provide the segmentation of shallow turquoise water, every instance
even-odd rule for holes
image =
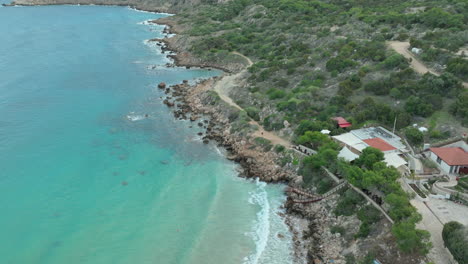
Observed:
[[[290,236],[281,218],[276,214],[283,200],[282,186],[274,186],[238,178],[235,164],[226,161],[215,147],[202,144],[188,121],[176,121],[160,100],[162,92],[155,87],[158,82],[177,83],[184,79],[193,80],[220,74],[215,71],[163,67],[168,61],[157,47],[146,44],[145,39],[161,37],[161,27],[145,25],[143,21],[163,16],[119,7],[48,6],[0,8],[0,164],[0,263],[265,263],[290,263]],[[284,239],[277,238],[278,232],[287,235]]]

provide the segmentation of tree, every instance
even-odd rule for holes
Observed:
[[[405,105],[405,110],[410,113],[421,116],[426,117],[430,115],[434,112],[432,105],[424,101],[420,98],[415,96],[411,96],[407,101]]]
[[[412,216],[417,215],[415,208],[411,206],[407,198],[406,198],[404,193],[391,193],[385,197],[385,201],[390,205],[390,210],[389,214],[391,218],[398,222],[399,221],[410,218]]]
[[[365,167],[369,169],[373,168],[374,163],[379,162],[384,160],[384,156],[383,152],[378,149],[372,147],[368,147],[363,150],[361,155],[355,162],[358,166]]]
[[[447,71],[448,71],[461,78],[463,78],[468,81],[468,61],[465,59],[461,57],[457,57],[457,58],[450,59],[447,63]]]
[[[405,134],[407,138],[412,144],[417,145],[421,145],[424,141],[424,134],[416,128],[412,127],[405,129]]]
[[[329,130],[333,129],[334,125],[333,126],[330,122],[320,121],[302,120],[299,124],[299,125],[295,131],[295,135],[299,136],[303,135],[305,132],[310,131],[320,131],[324,129],[329,129]]]
[[[332,140],[326,135],[316,131],[312,132],[313,131],[308,131],[298,138],[297,143],[303,145],[308,145],[312,147],[313,149],[317,149],[323,144],[328,143]]]
[[[450,109],[452,113],[453,114],[461,118],[461,123],[462,121],[463,125],[468,126],[468,103],[467,105],[468,99],[468,92],[465,92],[457,98],[457,100],[451,105]]]
[[[428,242],[430,235],[427,231],[421,230],[415,228],[415,222],[408,220],[410,221],[403,221],[395,224],[392,228],[392,232],[397,239],[397,243],[399,247],[403,252],[410,253],[414,253],[427,254],[431,246],[431,242]]]
[[[461,224],[457,222],[453,221],[445,224],[443,228],[442,235],[444,242],[445,246],[449,249],[455,259],[460,263],[468,263],[468,238],[467,240],[468,233],[467,229]]]

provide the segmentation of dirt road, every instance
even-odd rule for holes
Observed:
[[[388,41],[387,44],[398,53],[402,55],[407,59],[411,59],[411,64],[410,62],[411,68],[412,68],[417,72],[421,74],[425,74],[425,73],[429,72],[437,76],[441,75],[440,74],[434,70],[430,69],[424,64],[417,59],[408,49],[410,47],[410,43],[408,42],[392,41]]]
[[[213,89],[217,92],[221,99],[230,105],[240,110],[244,109],[238,105],[230,98],[229,94],[231,90],[237,87],[242,87],[246,79],[242,77],[247,73],[247,68],[254,63],[247,57],[237,52],[232,53],[243,57],[247,61],[247,65],[245,69],[238,73],[234,74],[226,74],[221,78],[214,84]],[[249,123],[258,127],[258,129],[251,136],[258,137],[262,137],[271,141],[271,143],[275,145],[278,144],[290,148],[292,143],[280,137],[272,132],[264,130],[264,127],[257,122],[253,120]]]
[[[428,72],[437,76],[440,76],[440,73],[439,73],[433,69],[428,68],[427,66],[415,57],[413,53],[408,50],[410,46],[410,42],[393,41],[389,41],[388,40],[387,45],[406,58],[411,60],[410,65],[410,67],[414,69],[417,73],[424,74]],[[463,86],[468,89],[468,83],[466,82],[462,82]]]

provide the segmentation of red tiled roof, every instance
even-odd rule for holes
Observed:
[[[450,166],[459,165],[468,165],[468,153],[463,150],[462,148],[456,147],[445,147],[441,148],[431,148],[429,149]]]
[[[378,149],[382,151],[386,151],[395,150],[396,148],[388,143],[384,140],[380,138],[370,138],[372,139],[368,139],[362,140],[370,146]]]
[[[350,123],[342,117],[333,117],[335,118],[331,118],[336,121],[337,121],[339,126],[342,127],[342,128],[351,126],[352,124]]]

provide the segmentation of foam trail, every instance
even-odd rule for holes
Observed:
[[[151,25],[158,26],[155,24],[150,22],[154,20],[155,19],[149,19],[141,22],[136,23],[139,25]]]
[[[257,177],[256,182],[257,190],[252,193],[249,202],[252,204],[258,204],[261,208],[257,214],[257,218],[252,231],[250,234],[255,242],[256,247],[254,253],[246,258],[244,264],[257,264],[262,255],[266,248],[268,242],[268,238],[270,233],[270,205],[268,199],[268,195],[266,189],[266,183],[262,182],[261,183]]]
[[[143,115],[139,115],[131,114],[126,116],[128,120],[133,121],[133,122],[136,121],[143,120],[145,117]]]

